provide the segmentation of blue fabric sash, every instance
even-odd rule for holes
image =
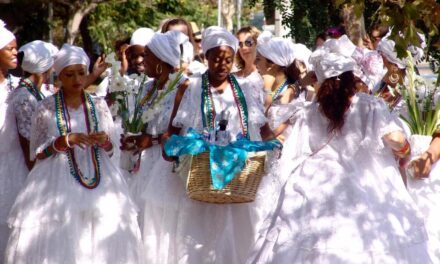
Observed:
[[[209,150],[210,156],[210,167],[212,184],[215,189],[221,189],[229,183],[237,174],[241,172],[245,165],[248,152],[265,151],[270,151],[276,148],[282,148],[281,142],[277,140],[265,141],[251,141],[246,138],[242,138],[235,141],[226,146],[221,146],[208,143],[203,138],[203,136],[193,129],[189,129],[186,136],[180,136],[174,135],[169,138],[165,144],[165,153],[169,156],[196,155]]]

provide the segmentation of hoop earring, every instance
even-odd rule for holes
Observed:
[[[390,73],[388,80],[389,78],[389,81],[393,84],[399,83],[398,82],[400,78],[399,79],[399,74],[395,72],[391,74]]]
[[[157,64],[156,67],[156,74],[160,75],[162,72],[163,71],[162,66],[161,64]],[[160,69],[159,67],[160,65]]]

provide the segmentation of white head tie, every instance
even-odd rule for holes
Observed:
[[[188,37],[180,31],[173,30],[165,33],[155,33],[151,40],[146,46],[161,60],[167,63],[175,68],[179,66],[181,61],[186,51],[188,54],[188,47],[193,48],[189,41]],[[184,48],[187,44],[186,49]]]
[[[62,70],[67,67],[71,65],[81,64],[86,66],[87,70],[89,67],[90,61],[87,55],[82,48],[68,44],[64,44],[61,49],[55,56],[54,66],[53,66],[55,71],[58,76]]]
[[[26,44],[20,47],[19,51],[22,51],[24,54],[23,60],[21,66],[24,71],[31,73],[43,73],[50,69],[53,65],[54,61],[53,56],[59,51],[53,44],[41,41],[42,40],[37,40]]]
[[[137,45],[146,46],[153,36],[154,35],[154,31],[152,29],[143,27],[138,29],[133,32],[130,42],[130,45]]]
[[[272,37],[272,33],[268,32],[269,31],[264,31],[258,38],[257,50],[259,54],[260,54],[267,59],[271,61],[277,65],[284,67],[286,67],[293,63],[295,57],[294,52],[294,48],[293,44],[290,40],[278,37]]]
[[[238,41],[236,37],[224,28],[216,26],[211,26],[204,30],[202,39],[202,43],[201,43],[204,54],[206,54],[208,50],[209,50],[216,47],[223,46],[227,46],[232,48],[235,54],[237,52],[238,46]]]
[[[2,21],[4,20],[0,20],[0,49],[2,49],[12,41],[16,38],[15,37],[14,34],[5,27],[7,25]]]

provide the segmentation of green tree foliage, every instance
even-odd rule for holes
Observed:
[[[215,24],[216,18],[215,9],[206,4],[201,4],[203,1],[180,0],[160,1],[128,0],[122,3],[114,0],[107,3],[100,4],[93,13],[89,15],[88,27],[91,36],[94,41],[101,44],[104,50],[108,52],[113,49],[113,45],[116,40],[125,38],[130,36],[135,29],[141,27],[148,27],[156,30],[162,20],[166,18],[175,17],[181,17],[191,21],[195,21],[199,26]]]

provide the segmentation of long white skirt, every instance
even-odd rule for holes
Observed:
[[[8,221],[12,229],[6,252],[6,263],[64,263],[68,264],[85,263],[141,263],[141,238],[139,228],[137,224],[137,208],[131,200],[125,180],[106,154],[102,153],[101,158],[101,182],[95,189],[86,189],[77,182],[70,173],[66,155],[59,154],[37,163],[29,175],[11,210]],[[80,166],[85,161],[82,156],[77,156]]]

